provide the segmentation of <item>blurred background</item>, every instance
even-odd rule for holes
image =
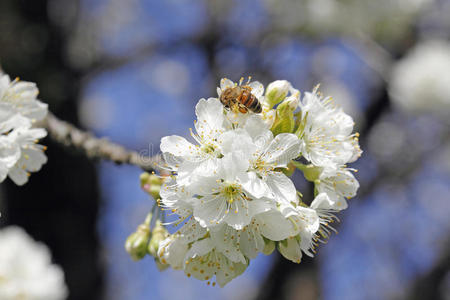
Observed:
[[[450,299],[450,0],[243,0],[239,1],[163,0],[0,0],[0,65],[7,74],[38,83],[41,98],[57,116],[133,149],[149,154],[158,154],[160,137],[171,134],[187,136],[195,118],[194,106],[198,99],[217,95],[215,89],[221,77],[235,79],[249,75],[266,85],[273,80],[286,79],[303,92],[320,82],[323,94],[330,95],[354,118],[364,154],[352,167],[360,170],[356,175],[361,185],[358,196],[350,201],[349,209],[339,214],[338,235],[333,235],[327,245],[321,245],[315,258],[305,258],[299,266],[275,254],[254,259],[245,273],[221,289],[185,276],[183,272],[169,270],[159,273],[151,258],[136,263],[130,259],[123,247],[126,238],[145,217],[153,202],[139,187],[139,168],[92,162],[75,152],[70,152],[47,139],[49,162],[22,188],[7,181],[1,185],[0,226],[19,225],[35,238],[50,246],[55,262],[63,267],[71,299],[330,299]],[[308,196],[308,189],[300,175],[295,182]]]

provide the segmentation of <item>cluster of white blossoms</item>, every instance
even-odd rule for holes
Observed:
[[[359,184],[346,164],[355,161],[361,154],[357,134],[353,134],[353,119],[333,104],[332,98],[324,98],[316,89],[300,98],[300,92],[292,87],[288,81],[275,81],[269,85],[265,94],[263,85],[258,82],[246,83],[262,107],[262,113],[242,113],[238,110],[229,109],[219,100],[226,89],[241,86],[223,78],[218,89],[219,98],[201,99],[196,106],[195,132],[191,130],[192,142],[180,136],[169,136],[162,138],[160,147],[165,160],[165,168],[171,175],[166,177],[161,186],[158,203],[161,208],[179,217],[174,223],[180,228],[173,234],[166,233],[159,243],[157,251],[148,250],[160,265],[182,270],[187,275],[222,286],[242,273],[259,252],[269,254],[276,248],[286,258],[297,263],[301,261],[302,253],[312,256],[317,242],[328,237],[332,229],[329,225],[336,217],[332,214],[347,207],[346,200],[356,194]],[[297,169],[302,170],[306,179],[315,183],[315,198],[308,206],[289,177]],[[250,102],[242,100],[241,104],[251,108]],[[134,242],[142,241],[133,237]]]
[[[372,37],[389,43],[403,41],[408,35],[406,34],[412,30],[413,25],[422,14],[426,13],[435,1],[431,0],[380,0],[376,1],[366,0],[264,0],[274,26],[287,30],[301,30],[310,34],[322,36],[326,36],[337,33],[346,35],[357,36],[361,31]]]
[[[45,245],[36,242],[19,227],[8,227],[0,231],[0,299],[5,300],[15,300],[19,299],[36,300],[58,300],[67,299],[68,291],[64,281],[64,274],[60,267],[51,263],[51,256],[49,250]]]
[[[9,76],[0,71],[0,169],[0,182],[3,182],[7,176],[18,185],[22,185],[26,183],[31,172],[37,172],[47,160],[47,158],[43,151],[46,147],[37,144],[38,140],[46,136],[46,130],[41,128],[33,128],[34,123],[45,118],[48,110],[47,105],[37,100],[38,90],[35,84],[30,82],[24,82],[17,80],[11,81]]]
[[[391,98],[396,106],[406,112],[413,113],[431,113],[442,116],[448,120],[448,114],[450,110],[450,42],[442,40],[428,40],[420,43],[416,46],[403,58],[393,67],[389,87],[389,91]]]

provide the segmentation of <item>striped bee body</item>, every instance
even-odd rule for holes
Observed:
[[[245,86],[237,85],[239,86],[230,87],[224,90],[220,96],[220,100],[223,105],[228,108],[235,112],[246,113],[249,111],[256,113],[261,113],[262,111],[261,105],[259,101],[256,96],[251,93],[251,87],[244,85]]]

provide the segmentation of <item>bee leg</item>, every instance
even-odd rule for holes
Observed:
[[[235,103],[234,103],[229,106],[229,110],[234,113],[238,113],[239,111],[239,106]]]
[[[238,108],[239,112],[243,113],[244,114],[248,112],[248,108],[243,105],[239,104],[241,105],[238,105]]]

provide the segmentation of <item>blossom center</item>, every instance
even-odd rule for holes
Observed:
[[[209,144],[205,144],[201,146],[200,150],[208,154],[211,154],[215,152],[216,148],[214,145]]]
[[[240,186],[236,184],[230,184],[226,185],[222,188],[221,193],[224,196],[228,203],[232,203],[239,198],[241,197],[239,197],[242,193],[242,191]]]

